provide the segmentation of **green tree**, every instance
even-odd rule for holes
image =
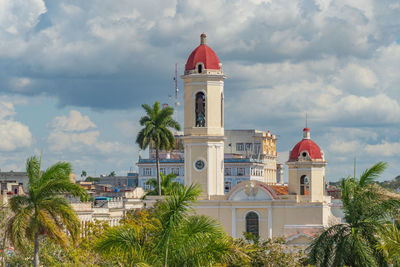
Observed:
[[[80,222],[75,212],[67,200],[62,194],[70,194],[83,200],[87,199],[88,195],[84,189],[78,185],[71,182],[69,176],[72,170],[71,165],[66,162],[59,162],[53,165],[43,172],[41,170],[41,160],[34,156],[27,159],[26,164],[26,170],[29,178],[28,195],[21,195],[12,197],[9,201],[9,205],[11,210],[14,214],[11,218],[8,225],[8,233],[10,240],[18,250],[23,250],[28,246],[27,241],[33,242],[34,246],[34,255],[33,266],[39,266],[39,245],[40,237],[45,236],[64,246],[68,245],[69,241],[68,234],[73,242],[79,237]]]
[[[172,149],[175,145],[175,138],[173,134],[170,130],[170,128],[177,130],[181,129],[179,123],[172,118],[173,112],[173,107],[166,107],[160,110],[160,104],[157,100],[152,107],[146,104],[141,105],[147,114],[139,120],[141,126],[145,126],[139,132],[136,139],[136,143],[138,144],[141,149],[145,149],[149,147],[154,148],[156,151],[157,182],[159,186],[158,187],[158,195],[162,196],[161,195],[160,163],[159,150],[168,150]]]
[[[389,262],[390,262],[396,266],[400,266],[400,233],[399,226],[394,223],[388,225],[382,229],[381,229],[379,233],[380,241],[378,248],[385,255]]]
[[[165,176],[161,172],[160,177],[161,175],[161,194],[164,195],[169,195],[173,188],[177,186],[181,186],[180,182],[175,181],[176,177],[176,175],[172,173],[171,173]],[[158,195],[158,184],[157,180],[153,178],[154,179],[148,179],[147,184],[151,186],[153,189],[146,194],[149,195]]]
[[[104,253],[111,254],[117,253],[123,256],[125,264],[132,266],[211,266],[227,263],[230,259],[244,255],[234,245],[233,240],[222,229],[221,225],[210,217],[194,215],[192,205],[200,193],[199,187],[195,186],[186,187],[180,186],[173,188],[166,199],[157,203],[152,210],[138,212],[135,216],[122,225],[111,229],[98,244],[97,248]]]
[[[285,239],[280,237],[272,239],[261,240],[260,238],[244,232],[245,238],[234,239],[236,244],[248,257],[235,258],[227,264],[228,267],[257,266],[290,267],[303,266],[302,261],[305,260],[305,254],[303,250],[297,247],[292,247],[286,243]]]
[[[87,176],[87,172],[84,170],[82,170],[82,172],[80,176],[82,177],[82,178]]]
[[[115,171],[111,171],[109,175],[107,176],[113,177],[117,176],[116,175]]]
[[[3,197],[4,196],[0,195],[0,243],[0,250],[1,252],[0,257],[2,260],[2,266],[5,266],[5,260],[6,252],[5,254],[6,244],[6,228],[9,217],[9,212],[7,204],[3,202]]]
[[[343,208],[345,215],[344,219],[345,223],[338,224],[330,227],[323,232],[310,246],[311,251],[309,257],[310,263],[319,266],[387,266],[387,262],[384,257],[383,253],[376,249],[379,243],[379,236],[377,233],[385,226],[392,223],[390,221],[396,213],[400,207],[400,200],[392,194],[375,184],[375,180],[381,175],[386,168],[387,163],[379,162],[370,168],[364,171],[360,178],[350,177],[341,180],[341,184]]]

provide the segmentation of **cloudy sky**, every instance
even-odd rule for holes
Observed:
[[[140,103],[152,103],[156,100],[167,103],[174,89],[173,79],[175,62],[181,75],[187,58],[199,42],[199,35],[204,31],[208,37],[208,43],[218,55],[228,78],[225,85],[226,116],[225,129],[255,128],[261,130],[270,130],[278,136],[279,161],[283,162],[287,159],[289,150],[300,140],[307,112],[312,137],[324,151],[328,161],[327,180],[335,180],[353,173],[353,159],[357,157],[357,173],[379,161],[388,161],[389,167],[383,178],[390,179],[400,174],[400,5],[398,1],[378,0],[265,0],[242,1],[238,0],[185,1],[181,0],[138,1],[126,0],[45,1],[41,0],[0,0],[0,167],[2,171],[23,170],[25,158],[43,151],[45,166],[60,160],[70,161],[78,175],[84,170],[93,175],[106,174],[114,170],[123,176],[131,168],[135,169],[139,151],[134,142],[139,127],[137,122],[142,114]],[[184,120],[181,106],[175,116],[180,122]],[[183,89],[181,79],[178,88]]]

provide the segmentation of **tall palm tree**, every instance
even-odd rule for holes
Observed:
[[[390,224],[393,217],[400,207],[400,199],[390,194],[382,188],[374,183],[379,176],[386,169],[387,163],[379,162],[370,168],[364,171],[360,178],[350,177],[341,180],[341,184],[343,208],[345,214],[343,223],[332,226],[325,230],[310,246],[310,263],[319,266],[387,266],[387,262],[382,253],[376,249],[379,243],[379,237],[377,233],[386,225]]]
[[[161,173],[160,172],[161,180],[161,194],[164,195],[169,195],[173,188],[173,187],[180,186],[182,185],[179,182],[175,181],[176,175],[172,173],[171,173],[167,175],[166,176]],[[155,178],[147,180],[147,184],[149,185],[154,189],[150,191],[146,194],[148,195],[157,195],[158,193],[158,182]]]
[[[70,163],[64,162],[59,162],[53,165],[43,172],[41,170],[41,160],[34,156],[27,159],[26,164],[26,170],[29,178],[28,195],[20,195],[12,197],[9,202],[10,208],[14,214],[11,218],[8,225],[8,233],[10,240],[17,249],[24,249],[27,245],[27,241],[34,242],[34,267],[39,266],[39,238],[45,236],[54,240],[64,246],[68,245],[68,236],[69,234],[74,242],[79,235],[80,223],[75,212],[66,199],[60,194],[71,194],[84,200],[89,199],[85,189],[76,184],[71,182],[69,176],[72,170]]]
[[[96,247],[101,251],[107,253],[118,253],[123,256],[124,262],[132,266],[213,266],[227,262],[230,259],[241,255],[240,251],[235,249],[232,239],[223,230],[220,224],[210,217],[204,216],[194,215],[192,205],[200,193],[199,187],[193,185],[189,187],[179,186],[172,189],[169,196],[164,200],[156,204],[154,209],[151,214],[153,223],[149,224],[143,224],[143,217],[138,218],[139,223],[133,225],[129,224],[120,226],[111,230],[103,237]]]
[[[160,161],[159,154],[159,150],[168,150],[172,149],[175,145],[175,139],[173,133],[168,129],[171,128],[177,130],[181,129],[179,123],[172,118],[173,112],[173,107],[166,107],[160,110],[160,104],[157,100],[152,107],[146,104],[141,105],[147,114],[140,119],[140,125],[145,127],[137,134],[136,142],[141,149],[145,149],[150,146],[156,150],[156,163],[157,171],[158,193],[161,197]]]

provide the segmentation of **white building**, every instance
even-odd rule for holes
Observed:
[[[277,180],[277,167],[276,136],[268,132],[256,130],[224,130],[225,141],[224,150],[224,194],[237,184],[244,181],[253,180],[261,181],[270,184],[275,184]],[[177,181],[183,184],[185,174],[184,170],[185,166],[184,161],[184,150],[182,145],[170,152],[164,151],[160,153],[160,171],[165,175],[171,173],[177,174]],[[139,172],[138,186],[142,187],[146,190],[151,189],[147,182],[148,180],[156,177],[156,163],[154,150],[150,148],[149,153],[149,159],[140,158],[137,164]],[[183,133],[174,135],[179,145],[183,139]]]

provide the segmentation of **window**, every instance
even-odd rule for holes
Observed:
[[[171,168],[171,172],[176,175],[179,176],[179,168]]]
[[[146,176],[151,176],[152,174],[152,169],[150,168],[144,168],[143,171],[143,175]]]
[[[259,218],[257,214],[257,213],[250,211],[252,212],[247,213],[245,220],[246,220],[246,232],[249,233],[250,233],[257,237],[259,236]]]
[[[251,151],[252,149],[252,143],[246,143],[245,146],[245,150],[247,151]]]
[[[227,176],[231,176],[232,174],[232,169],[230,168],[225,168],[225,170],[224,175]]]
[[[257,154],[261,153],[261,144],[259,143],[255,143],[254,146],[254,153]]]
[[[195,116],[196,114],[195,121],[195,126],[198,127],[205,127],[206,122],[205,105],[205,94],[202,92],[200,92],[196,94],[195,101]]]
[[[204,65],[200,64],[198,66],[198,73],[202,73],[203,66]]]
[[[166,168],[160,168],[160,173],[163,173],[161,174],[166,175]]]
[[[237,168],[237,176],[244,176],[245,174],[245,168]]]
[[[300,181],[300,195],[308,195],[309,193],[309,181],[307,176],[306,175],[302,175],[304,176],[301,176]]]
[[[231,181],[225,181],[225,186],[224,187],[225,193],[228,193],[229,192],[231,188],[231,183],[232,185]]]
[[[151,185],[150,185],[146,183],[144,185],[144,190],[147,190],[145,191],[150,190],[151,190]]]
[[[244,151],[244,144],[242,143],[237,143],[236,146],[236,150],[239,151]]]

